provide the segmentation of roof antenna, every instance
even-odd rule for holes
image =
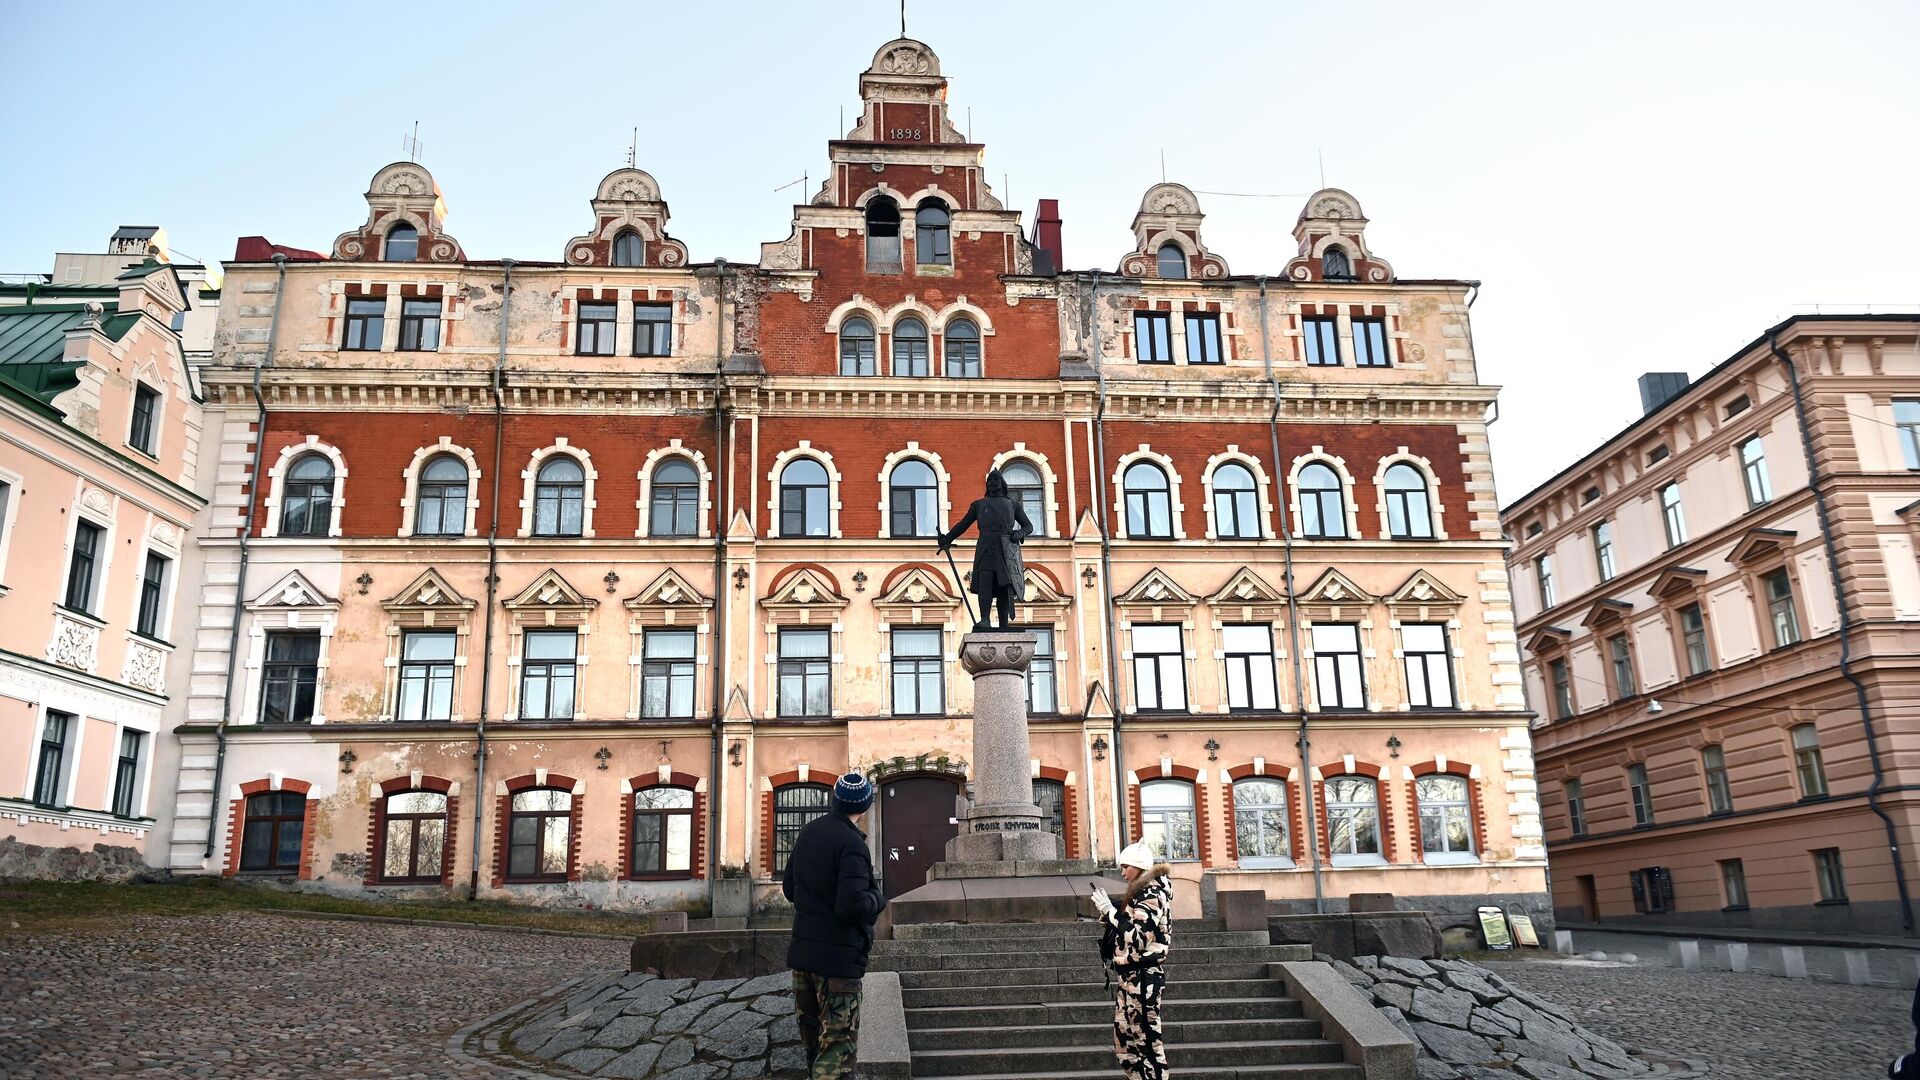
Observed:
[[[1319,162],[1320,188],[1325,189],[1326,185],[1324,159],[1324,150],[1317,150]]]
[[[900,7],[900,38],[907,38],[907,4],[906,0],[901,0]]]
[[[971,106],[969,105],[966,110],[967,122],[966,139],[969,144],[973,144],[973,138],[971,132]]]
[[[637,144],[637,126],[633,129],[633,133],[627,153],[627,158],[626,163],[629,168],[636,168]]]
[[[1162,183],[1167,182],[1165,156],[1164,146],[1160,150],[1160,162],[1162,178]]]
[[[411,136],[403,137],[403,147],[407,152],[409,162],[417,163],[423,145],[418,138],[419,121],[415,120]]]

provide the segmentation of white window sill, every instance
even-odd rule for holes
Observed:
[[[1295,867],[1294,861],[1287,857],[1243,857],[1238,860],[1239,867],[1243,869],[1291,869]]]
[[[1348,855],[1336,854],[1331,857],[1330,864],[1336,868],[1345,867],[1383,867],[1387,865],[1386,859],[1379,855]]]
[[[1451,853],[1435,852],[1428,852],[1423,854],[1423,862],[1428,865],[1469,865],[1478,864],[1480,860],[1477,854],[1472,852],[1455,852]]]

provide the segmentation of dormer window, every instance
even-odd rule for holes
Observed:
[[[401,262],[412,262],[417,260],[418,246],[418,232],[411,224],[401,223],[395,225],[388,233],[385,241],[383,257],[384,261]]]
[[[644,265],[644,246],[638,233],[632,230],[625,230],[615,237],[612,248],[612,265],[618,267],[638,267]]]
[[[1329,281],[1352,281],[1353,277],[1351,262],[1346,252],[1340,247],[1330,247],[1323,253],[1322,277]]]
[[[1671,456],[1671,452],[1668,446],[1662,444],[1656,446],[1647,454],[1648,466],[1656,465]]]
[[[898,206],[890,197],[876,196],[866,206],[866,262],[868,272],[898,272],[901,268],[900,226],[901,222]]]
[[[948,266],[952,264],[950,228],[950,215],[945,204],[937,200],[930,200],[921,205],[916,212],[916,260],[919,265],[939,265]]]
[[[1170,242],[1164,244],[1159,248],[1157,257],[1158,265],[1158,276],[1163,279],[1177,280],[1189,278],[1188,264],[1184,251],[1177,245]]]

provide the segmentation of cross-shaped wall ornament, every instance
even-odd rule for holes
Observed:
[[[617,584],[620,580],[619,575],[611,569],[602,579],[606,586],[606,592],[610,595],[615,593]]]
[[[1385,744],[1390,751],[1390,757],[1397,759],[1400,755],[1401,742],[1397,737],[1397,735],[1391,735]]]
[[[745,566],[736,568],[733,574],[734,587],[738,590],[743,590],[747,588],[749,573]]]
[[[1097,761],[1105,759],[1105,752],[1108,748],[1108,744],[1103,736],[1097,736],[1092,744],[1092,749],[1094,753],[1094,759]]]
[[[339,759],[342,775],[352,774],[357,757],[353,749],[346,749],[341,752]]]
[[[366,595],[374,579],[368,572],[363,571],[355,580],[359,587],[357,592],[361,595]]]
[[[1084,587],[1090,589],[1095,587],[1097,576],[1095,569],[1090,565],[1083,568],[1081,575]]]
[[[856,592],[864,592],[866,582],[869,580],[867,575],[864,570],[858,570],[852,576],[852,580],[855,584]]]
[[[1208,761],[1218,761],[1218,752],[1220,745],[1216,739],[1209,738],[1204,745],[1205,748],[1208,752]]]
[[[603,771],[609,768],[608,763],[612,756],[612,752],[608,748],[603,746],[593,755],[599,761],[598,769]]]

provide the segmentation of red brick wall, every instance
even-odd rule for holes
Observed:
[[[1082,848],[1081,831],[1079,816],[1079,800],[1078,785],[1070,783],[1068,771],[1058,767],[1042,765],[1040,769],[1039,778],[1061,783],[1063,790],[1063,814],[1065,821],[1064,856],[1068,859],[1077,859]]]

